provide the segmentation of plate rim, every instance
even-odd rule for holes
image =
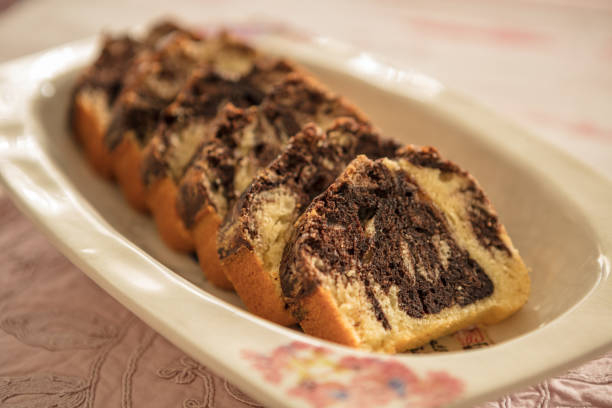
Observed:
[[[445,356],[385,356],[349,349],[316,339],[308,339],[307,343],[325,348],[338,355],[372,356],[383,361],[401,361],[420,373],[450,365],[456,367],[451,372],[465,381],[466,387],[463,396],[452,403],[466,406],[521,387],[592,357],[612,347],[612,330],[605,339],[601,333],[602,329],[612,329],[612,322],[603,322],[606,314],[598,315],[596,308],[612,297],[612,282],[608,279],[612,240],[612,219],[604,214],[606,198],[612,203],[612,184],[603,176],[576,159],[470,99],[432,79],[443,87],[432,96],[416,82],[404,82],[384,77],[385,70],[405,71],[370,53],[364,53],[348,45],[319,37],[298,40],[264,32],[253,39],[256,44],[267,50],[282,49],[289,44],[294,45],[292,57],[315,60],[319,65],[341,66],[352,75],[371,84],[373,80],[386,91],[419,99],[450,119],[473,131],[489,143],[502,143],[512,157],[534,170],[533,159],[520,154],[527,148],[540,147],[550,168],[538,168],[542,177],[555,182],[560,189],[568,189],[558,178],[585,179],[584,183],[573,187],[574,200],[591,224],[601,243],[602,270],[600,281],[592,290],[591,294],[563,316],[550,323],[543,331],[537,330],[491,348]],[[216,299],[175,274],[117,233],[90,207],[85,198],[75,191],[64,191],[68,183],[63,174],[37,144],[36,137],[27,133],[36,118],[29,107],[38,96],[38,88],[41,83],[77,66],[90,56],[97,42],[97,36],[56,47],[0,65],[0,80],[3,73],[8,83],[19,80],[18,71],[50,56],[59,56],[54,69],[35,78],[21,96],[20,102],[26,110],[0,118],[0,180],[11,199],[40,228],[56,247],[108,293],[180,348],[210,366],[215,371],[270,406],[282,406],[288,402],[297,406],[305,406],[302,400],[288,401],[284,391],[255,376],[246,377],[237,372],[249,366],[236,354],[224,361],[184,335],[169,331],[168,322],[144,308],[142,289],[139,300],[135,301],[132,295],[138,289],[128,285],[129,291],[108,280],[113,277],[102,269],[105,265],[97,255],[86,252],[96,247],[87,241],[79,243],[61,234],[71,229],[62,228],[56,218],[45,217],[45,207],[36,202],[38,195],[52,187],[51,200],[57,200],[58,213],[71,220],[69,227],[85,221],[97,236],[114,242],[105,244],[135,258],[132,262],[124,260],[125,267],[148,266],[157,272],[154,280],[167,279],[175,293],[192,293],[200,306],[206,304],[208,309],[223,311],[224,318],[238,317],[257,329],[279,336],[272,344],[277,346],[297,340],[305,341],[302,337]],[[590,312],[592,321],[601,323],[598,333],[598,343],[585,353],[574,353],[565,360],[538,369],[528,365],[526,376],[513,375],[511,379],[485,390],[458,368],[473,352],[489,359],[492,350],[513,354],[538,333],[537,339],[550,341],[576,321],[578,312]],[[365,56],[379,64],[379,69],[360,70],[356,65],[347,65],[347,61]],[[23,129],[8,136],[2,132],[3,124],[19,124]],[[487,134],[487,130],[515,136],[513,144]],[[19,184],[25,179],[34,183],[29,196]],[[21,71],[21,77],[33,74],[31,69]],[[202,331],[201,325],[194,325],[196,330]],[[443,364],[442,359],[451,361]]]

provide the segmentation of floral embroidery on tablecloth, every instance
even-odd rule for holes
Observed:
[[[285,345],[277,347],[271,353],[261,353],[250,350],[243,350],[242,354],[263,377],[266,381],[284,389],[289,396],[300,398],[308,402],[312,407],[319,408],[334,406],[344,406],[353,408],[377,406],[382,407],[390,403],[400,401],[411,407],[436,407],[455,400],[463,392],[463,381],[443,371],[428,372],[423,375],[419,375],[406,365],[395,360],[372,357],[341,356],[324,347],[318,347],[297,341]]]
[[[81,406],[86,400],[88,391],[90,386],[86,380],[81,378],[70,376],[65,376],[47,373],[16,377],[0,377],[0,406],[10,408],[46,407],[63,408],[75,408]]]
[[[223,387],[228,396],[244,405],[252,407],[264,407],[252,399],[226,380],[223,380],[212,373],[204,366],[187,356],[184,356],[179,359],[165,368],[160,369],[157,373],[160,378],[171,380],[177,384],[186,385],[194,383],[197,379],[201,379],[201,397],[188,399],[182,402],[183,408],[211,408],[215,406],[215,397],[216,393],[215,380],[223,381]]]
[[[125,370],[121,378],[121,395],[121,408],[132,408],[133,392],[133,378],[136,372],[139,362],[143,355],[152,344],[157,336],[157,333],[151,330],[147,330],[142,339],[141,343],[133,350],[127,362]]]
[[[117,328],[95,313],[81,310],[74,310],[63,307],[48,307],[15,312],[6,312],[0,319],[0,328],[14,336],[22,342],[31,346],[40,347],[53,351],[76,349],[89,349],[101,347],[117,336],[118,332]]]
[[[208,372],[206,368],[189,357],[184,356],[176,362],[165,368],[160,369],[157,373],[159,377],[166,379],[172,380],[177,384],[190,384],[198,378],[202,380],[202,394],[201,398],[189,398],[183,402],[183,408],[198,408],[213,407],[215,392],[213,376]]]

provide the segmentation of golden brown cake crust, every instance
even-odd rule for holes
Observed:
[[[110,154],[104,144],[104,136],[106,127],[92,102],[87,100],[86,95],[80,95],[75,98],[72,114],[72,127],[74,135],[83,147],[87,158],[92,167],[104,178],[109,179],[113,179],[112,160]]]
[[[296,323],[296,320],[286,308],[284,301],[276,292],[277,285],[263,269],[261,262],[255,253],[251,250],[243,247],[228,258],[222,261],[223,267],[220,273],[225,273],[231,282],[249,311],[269,320],[282,325],[288,326]]]
[[[359,348],[370,348],[363,345],[355,331],[341,314],[333,297],[326,291],[319,287],[311,294],[301,301],[299,311],[293,311],[300,316],[300,325],[305,333],[319,338],[350,347]],[[500,321],[500,317],[496,315],[496,311],[492,310],[492,312],[479,316],[474,315],[462,320],[450,320],[446,322],[435,321],[431,322],[432,330],[428,332],[400,339],[396,342],[376,350],[377,351],[392,354],[415,348],[432,339],[438,338],[455,332],[473,324],[481,323],[486,324],[493,324]],[[508,316],[506,312],[504,318]]]
[[[152,213],[161,237],[168,246],[173,249],[180,252],[190,252],[194,250],[194,241],[191,233],[184,225],[182,220],[178,214],[176,206],[177,186],[169,177],[165,177],[156,181],[148,190],[146,196],[148,205]]]
[[[196,250],[201,269],[208,280],[216,286],[223,289],[232,290],[233,286],[225,274],[220,262],[217,252],[217,236],[221,220],[214,208],[208,205],[204,209],[199,211],[197,220],[192,230]]]
[[[141,180],[140,173],[142,162],[142,153],[139,145],[134,139],[127,137],[122,139],[119,145],[111,152],[113,171],[124,195],[133,208],[142,212],[148,212],[148,208],[145,196],[144,186]]]
[[[305,332],[316,337],[351,347],[359,347],[360,342],[355,332],[342,316],[339,311],[336,303],[329,293],[319,287],[307,297],[302,300],[299,315],[300,325]]]
[[[111,158],[107,149],[103,142],[107,127],[109,114],[119,92],[123,86],[126,72],[131,65],[134,58],[143,48],[142,43],[127,36],[105,36],[102,42],[102,48],[95,62],[87,68],[78,80],[73,91],[70,112],[70,120],[73,133],[84,148],[86,156],[96,171],[105,178],[112,178]]]

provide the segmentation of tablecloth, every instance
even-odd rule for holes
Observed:
[[[0,0],[0,61],[98,33],[103,29],[120,29],[147,22],[169,13],[199,25],[240,20],[271,29],[332,37],[383,56],[401,66],[425,72],[510,118],[612,179],[612,3],[604,0],[486,0],[424,1],[374,0],[329,2],[227,1],[107,1],[103,2]],[[112,299],[53,248],[44,236],[0,192],[0,406],[21,407],[169,406],[198,407],[259,406],[254,400],[181,352]],[[482,406],[491,407],[612,407],[612,352],[579,368]]]

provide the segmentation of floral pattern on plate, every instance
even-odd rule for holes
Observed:
[[[329,349],[297,341],[278,347],[266,354],[243,349],[242,354],[262,376],[268,382],[285,389],[289,396],[301,398],[314,408],[338,407],[343,406],[356,408],[374,406],[384,407],[390,404],[401,402],[410,407],[436,407],[450,402],[458,398],[463,391],[464,385],[462,381],[446,372],[440,371],[430,372],[420,375],[404,364],[394,360],[373,357],[347,356],[337,354]]]

